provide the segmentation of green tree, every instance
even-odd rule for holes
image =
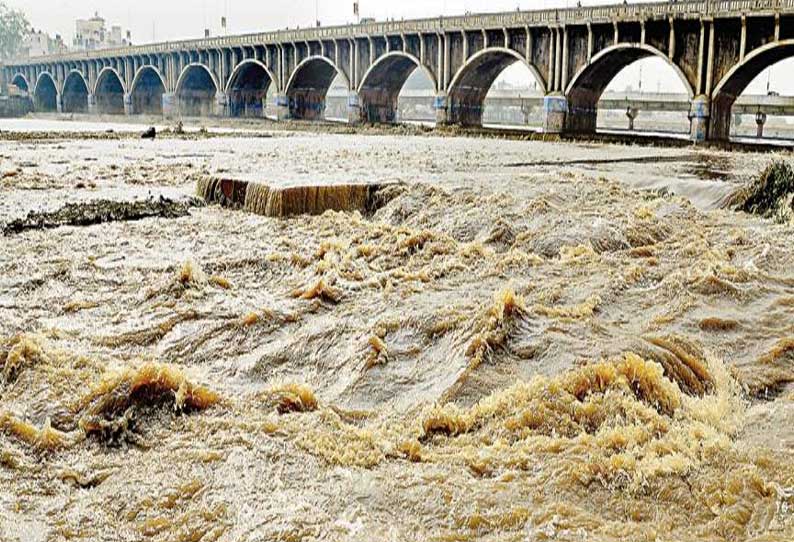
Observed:
[[[22,40],[29,31],[30,25],[25,15],[22,11],[9,8],[4,2],[0,1],[0,61],[11,58],[17,54],[22,44]]]

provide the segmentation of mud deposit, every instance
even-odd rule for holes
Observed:
[[[183,198],[182,201],[176,201],[162,196],[157,199],[151,199],[140,201],[122,202],[103,200],[89,202],[80,204],[72,203],[52,212],[38,212],[30,211],[26,217],[14,220],[2,227],[3,234],[8,235],[28,230],[56,228],[62,226],[86,226],[116,221],[130,221],[153,217],[176,218],[188,215],[190,208],[198,206],[202,203],[194,198]]]
[[[274,218],[212,204],[169,216],[23,231],[0,239],[0,539],[12,541],[106,541],[619,540],[623,541],[792,540],[794,529],[794,225],[718,207],[771,161],[770,156],[624,147],[447,138],[284,134],[269,138],[213,137],[192,141],[9,137],[0,144],[0,222],[94,202],[187,197],[214,178],[247,178],[270,186],[323,185],[324,201],[340,201],[332,185],[388,184],[388,196],[360,211]],[[719,180],[691,174],[711,163],[732,174]],[[639,167],[631,157],[658,156]]]

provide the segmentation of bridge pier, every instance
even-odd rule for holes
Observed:
[[[63,99],[62,94],[58,93],[57,95],[56,93],[56,110],[59,114],[63,113]]]
[[[88,113],[92,115],[98,114],[98,111],[96,101],[94,94],[89,93],[87,97],[87,103]]]
[[[275,98],[276,116],[276,121],[283,121],[291,119],[290,110],[290,104],[289,97],[285,94],[278,93]]]
[[[691,141],[698,143],[706,141],[709,137],[709,124],[711,113],[711,103],[709,97],[702,95],[696,97],[692,100],[689,117],[690,121],[690,137]]]
[[[175,93],[166,93],[168,92],[162,94],[162,111],[164,117],[170,117],[174,116],[178,114],[178,100]]]
[[[448,95],[444,91],[436,94],[433,104],[433,109],[435,110],[436,122],[436,126],[442,126],[449,125],[451,122],[448,106]]]
[[[629,106],[626,111],[626,115],[628,119],[628,131],[635,131],[635,120],[639,115],[639,111],[637,108],[633,108]]]
[[[363,115],[361,99],[358,93],[354,91],[348,93],[347,110],[347,116],[348,124],[353,125],[358,125],[362,123],[363,119]]]
[[[548,95],[544,97],[543,108],[543,132],[551,134],[560,134],[567,130],[567,126],[569,121],[569,111],[567,98],[562,95]]]
[[[764,131],[765,125],[767,121],[767,116],[764,112],[759,109],[756,115],[755,119],[757,127],[757,138],[761,139],[764,135]]]
[[[213,115],[220,117],[230,116],[229,107],[229,100],[227,95],[223,92],[217,92],[214,100]]]
[[[131,116],[134,112],[133,107],[132,98],[131,94],[127,93],[128,94],[124,94],[123,98],[124,116]]]

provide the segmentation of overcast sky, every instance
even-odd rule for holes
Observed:
[[[91,17],[95,11],[107,20],[107,26],[116,25],[131,30],[134,44],[201,37],[205,28],[209,28],[213,36],[221,33],[221,16],[227,16],[229,33],[245,33],[300,26],[304,27],[314,25],[316,13],[323,25],[343,24],[354,21],[352,0],[127,0],[5,0],[7,4],[25,12],[34,28],[61,35],[70,44],[74,35],[75,19]],[[361,16],[379,19],[394,18],[413,18],[470,12],[486,12],[563,7],[576,5],[573,0],[360,0]],[[619,75],[610,87],[622,90],[629,85],[637,87],[640,79],[640,64],[644,65],[642,71],[643,88],[649,91],[682,91],[682,87],[670,68],[663,61],[650,59],[636,63]],[[785,94],[794,94],[794,61],[772,69],[771,88]],[[753,92],[765,93],[769,75],[764,73],[750,86]],[[527,75],[518,68],[513,68],[507,76],[510,80]],[[583,5],[608,4],[616,1],[582,0]]]

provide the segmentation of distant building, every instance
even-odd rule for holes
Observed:
[[[37,57],[49,55],[64,53],[68,49],[59,34],[54,38],[50,37],[47,33],[33,30],[23,38],[22,44],[20,50],[20,56],[25,57]]]
[[[73,47],[75,50],[86,51],[122,47],[131,45],[131,35],[128,30],[125,35],[120,26],[116,25],[112,26],[108,32],[105,19],[95,13],[94,17],[87,19],[80,19],[76,21],[76,28],[75,37],[73,41]]]

